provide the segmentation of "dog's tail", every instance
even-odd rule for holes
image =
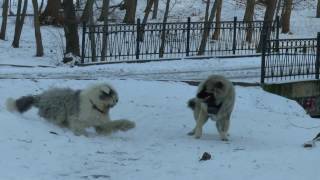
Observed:
[[[196,105],[195,98],[193,98],[189,100],[187,104],[189,108],[192,108],[190,109],[194,110]]]
[[[31,96],[23,96],[15,100],[11,98],[8,98],[6,102],[6,107],[8,111],[13,112],[17,112],[22,113],[30,109],[35,102],[35,97],[30,95]]]

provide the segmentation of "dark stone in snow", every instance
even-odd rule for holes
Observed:
[[[204,161],[212,159],[211,158],[211,154],[207,152],[204,152],[200,160],[198,161]]]

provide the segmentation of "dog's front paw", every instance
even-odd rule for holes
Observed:
[[[191,131],[187,133],[187,135],[192,136],[196,133],[193,131]]]
[[[95,129],[97,133],[97,134],[108,135],[112,132],[112,130],[110,126],[96,126]]]
[[[202,136],[202,130],[199,129],[195,131],[195,138],[198,139]]]
[[[221,140],[224,141],[229,141],[228,138],[229,134],[227,133],[221,133],[220,136]]]
[[[88,133],[84,130],[73,130],[74,135],[79,136],[84,135],[82,136],[88,137]]]
[[[124,131],[126,131],[135,127],[136,126],[134,122],[127,120],[122,120],[121,125],[119,128],[119,130]]]
[[[195,135],[195,139],[200,139],[201,137],[201,135]]]

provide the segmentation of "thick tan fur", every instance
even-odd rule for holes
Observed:
[[[213,103],[219,107],[217,113],[213,114],[208,113],[208,105],[205,101],[205,99],[200,98],[196,97],[189,100],[188,105],[193,111],[194,117],[196,124],[195,128],[187,134],[192,135],[199,139],[202,135],[202,128],[209,118],[216,121],[216,126],[220,136],[221,140],[228,141],[228,129],[229,131],[231,113],[232,113],[235,101],[235,90],[233,84],[228,80],[224,77],[219,75],[211,75],[205,80],[199,84],[198,88],[197,95],[201,92],[210,93],[214,95],[215,99]]]

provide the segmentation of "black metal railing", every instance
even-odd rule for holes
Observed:
[[[139,18],[136,24],[131,25],[127,24],[109,24],[106,28],[102,25],[89,25],[83,24],[82,49],[81,65],[91,64],[127,62],[137,62],[164,59],[175,59],[193,56],[197,56],[198,51],[204,29],[204,22],[191,22],[189,17],[187,22],[171,23],[153,23],[141,24]],[[257,55],[256,51],[258,47],[263,26],[264,21],[253,21],[251,22],[237,21],[236,16],[233,21],[222,21],[217,27],[215,22],[211,23],[209,36],[205,49],[204,56],[244,56]],[[275,26],[271,34],[271,39],[278,38],[279,32],[279,26]],[[160,52],[161,40],[161,33],[165,31],[164,47],[164,51]],[[219,30],[219,35],[214,38],[213,35],[216,30]],[[103,41],[103,33],[107,37]],[[248,34],[249,32],[253,33],[249,38]],[[105,42],[105,48],[101,48]],[[272,24],[279,24],[273,22]]]
[[[261,77],[261,83],[272,82],[287,81],[298,80],[319,79],[319,75],[320,45],[320,33],[318,33],[317,38],[293,39],[283,39],[265,40],[262,52]]]

